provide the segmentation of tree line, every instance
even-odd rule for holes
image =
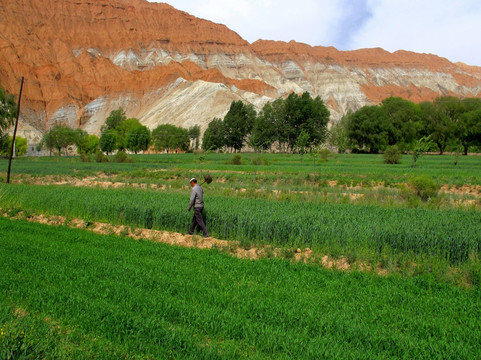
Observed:
[[[257,113],[253,105],[233,100],[227,113],[223,119],[215,118],[210,122],[202,138],[202,149],[214,151],[241,151],[246,145],[257,151],[272,151],[305,153],[325,144],[342,152],[347,151],[373,153],[385,152],[389,148],[395,146],[401,151],[415,152],[421,140],[429,139],[432,149],[442,154],[448,149],[465,153],[481,150],[481,98],[460,99],[452,96],[442,96],[430,102],[415,103],[398,97],[387,98],[378,105],[365,106],[356,111],[350,111],[328,130],[330,113],[320,97],[313,98],[306,92],[300,95],[293,93],[268,103]],[[88,133],[80,129],[73,129],[63,125],[56,125],[46,133],[36,150],[43,148],[63,154],[69,146],[75,145],[79,154],[110,153],[127,150],[136,154],[152,147],[157,151],[183,151],[198,150],[200,143],[200,126],[196,125],[188,129],[167,124],[159,125],[152,132],[135,118],[127,118],[124,110],[120,108],[110,113],[101,129],[100,137]],[[7,94],[0,86],[0,154],[7,154],[12,144],[7,132],[12,125],[16,116],[16,106],[13,96]],[[16,137],[16,154],[26,153],[26,139]]]
[[[285,99],[280,98],[270,103],[266,103],[261,111],[257,114],[252,104],[246,104],[239,100],[232,102],[229,110],[223,119],[215,118],[210,122],[203,136],[202,145],[203,150],[223,150],[240,151],[246,144],[257,151],[270,151],[275,143],[280,151],[301,152],[319,145],[325,141],[328,133],[327,128],[329,121],[330,113],[319,96],[313,99],[307,91],[301,95],[292,93]]]
[[[94,155],[101,151],[108,155],[114,152],[130,151],[136,154],[141,151],[146,151],[152,146],[157,151],[166,151],[173,150],[187,151],[191,148],[196,150],[199,146],[200,126],[197,125],[187,129],[167,124],[159,125],[152,132],[136,118],[127,118],[124,110],[120,107],[110,113],[101,129],[100,137],[88,133],[81,129],[73,129],[65,125],[60,124],[56,125],[47,132],[38,146],[37,150],[46,149],[51,151],[56,150],[59,155],[66,151],[69,147],[75,145],[79,154],[84,155]]]
[[[328,133],[327,129],[330,113],[319,96],[314,99],[306,92],[301,95],[292,93],[285,99],[279,98],[271,103],[267,103],[258,114],[252,104],[246,104],[241,101],[233,101],[224,119],[214,118],[209,124],[202,138],[202,149],[215,151],[222,150],[240,151],[247,145],[258,151],[270,151],[275,143],[279,151],[304,152],[325,142]],[[117,151],[130,151],[135,153],[147,150],[151,145],[157,151],[181,151],[198,150],[200,143],[200,126],[196,125],[188,129],[167,124],[157,126],[152,132],[135,118],[127,118],[124,110],[120,108],[110,113],[101,129],[100,137],[88,134],[80,129],[72,129],[64,125],[56,125],[45,134],[37,149],[54,149],[60,154],[70,146],[75,145],[79,153],[89,155],[101,151],[107,155]]]
[[[448,149],[461,152],[467,155],[469,150],[479,151],[481,146],[481,98],[469,98],[461,99],[450,96],[442,96],[431,102],[422,102],[418,104],[398,97],[391,97],[384,100],[379,105],[365,106],[355,112],[349,112],[336,124],[330,130],[330,142],[341,152],[348,150],[358,152],[378,153],[384,151],[389,147],[396,146],[401,151],[414,151],[420,139],[429,139],[434,146],[431,150],[437,150],[441,155]]]
[[[450,96],[440,97],[431,102],[422,102],[418,104],[398,97],[385,98],[380,105],[365,106],[354,112],[350,111],[328,130],[329,112],[319,97],[313,98],[306,92],[301,95],[292,93],[285,99],[280,98],[264,106],[257,115],[252,105],[247,105],[240,101],[232,102],[229,110],[224,119],[215,118],[209,125],[204,134],[202,145],[203,150],[227,150],[240,151],[246,144],[257,151],[271,151],[275,145],[278,151],[304,153],[324,144],[341,152],[347,151],[373,153],[383,152],[395,145],[399,151],[417,151],[420,143],[427,142],[429,150],[443,154],[447,149],[468,154],[468,150],[481,151],[481,98],[469,98],[461,99]]]

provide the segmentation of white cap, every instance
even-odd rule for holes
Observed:
[[[197,182],[196,178],[192,178],[191,177],[190,182]]]

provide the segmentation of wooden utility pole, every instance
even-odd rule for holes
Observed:
[[[15,124],[12,142],[11,150],[9,160],[8,170],[7,177],[7,183],[10,183],[11,163],[12,163],[13,154],[15,150],[15,145],[16,133],[17,131],[20,112],[20,108],[22,92],[23,88],[24,78],[22,75],[17,107],[16,121]]]

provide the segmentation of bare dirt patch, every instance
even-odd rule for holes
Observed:
[[[444,185],[440,188],[440,192],[448,194],[451,194],[461,196],[468,195],[473,196],[479,198],[481,198],[481,185],[476,185],[466,184],[460,187],[454,186]]]
[[[346,257],[341,257],[337,259],[332,258],[326,255],[321,258],[321,262],[324,267],[330,269],[336,269],[346,271],[351,269],[351,265]]]
[[[345,196],[348,196],[351,201],[355,201],[359,199],[364,197],[364,194],[356,193],[341,193]]]
[[[15,309],[14,314],[17,318],[22,318],[28,315],[28,313],[24,308],[20,307],[19,307]]]
[[[166,185],[150,184],[145,183],[129,182],[112,181],[104,174],[97,174],[99,175],[80,178],[66,175],[60,176],[47,175],[42,177],[34,177],[26,175],[23,175],[21,179],[14,180],[13,183],[24,183],[36,185],[65,185],[77,187],[86,187],[115,188],[131,187],[143,189],[148,189],[146,188],[166,190]]]

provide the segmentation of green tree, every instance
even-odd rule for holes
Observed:
[[[333,125],[330,130],[328,136],[328,143],[333,147],[337,148],[338,153],[345,153],[349,147],[348,128],[347,128],[349,121],[349,117],[353,114],[350,110],[348,113],[341,118],[338,122]]]
[[[318,95],[316,98],[312,99],[309,93],[306,92],[301,96],[304,106],[303,105],[305,117],[306,115],[304,126],[300,126],[309,134],[309,146],[318,146],[325,142],[328,133],[327,130],[327,126],[329,122],[330,113],[320,97]]]
[[[101,133],[100,139],[99,140],[99,144],[101,151],[105,152],[107,155],[111,153],[116,149],[117,139],[117,135],[116,131],[112,129],[113,130],[107,130]]]
[[[430,136],[425,136],[415,141],[413,148],[412,155],[413,164],[412,162],[412,167],[416,167],[417,166],[417,162],[421,155],[429,150],[431,146],[432,142],[430,138]]]
[[[301,132],[298,137],[296,143],[296,147],[301,155],[301,159],[302,161],[302,157],[306,152],[307,147],[308,149],[309,144],[310,136],[305,129],[302,129]]]
[[[280,152],[287,152],[288,143],[289,135],[289,125],[287,120],[285,106],[285,102],[282,98],[278,98],[273,102],[268,105],[270,105],[267,109],[263,109],[264,111],[264,116],[270,127],[274,128],[275,134],[274,141],[277,141]]]
[[[198,150],[199,146],[200,138],[200,125],[194,125],[188,129],[189,137],[191,141],[191,143],[190,147],[194,149],[192,150]]]
[[[100,145],[100,142],[99,137],[93,134],[89,134],[91,135],[88,135],[83,145],[82,151],[86,154],[94,154],[98,152],[100,148],[99,143]]]
[[[294,93],[290,94],[285,101],[284,107],[284,111],[286,122],[285,122],[287,138],[289,148],[293,151],[296,145],[298,137],[303,129],[309,134],[309,146],[317,146],[324,142],[327,136],[327,125],[329,121],[330,113],[319,96],[313,99],[307,91],[300,96]]]
[[[466,98],[462,100],[461,101],[463,108],[463,113],[466,112],[474,111],[475,110],[481,109],[481,99],[479,98]]]
[[[444,96],[435,99],[433,104],[446,114],[451,121],[456,122],[461,114],[465,112],[464,107],[462,102],[459,98],[451,96]]]
[[[106,119],[104,124],[101,129],[101,132],[104,132],[108,130],[117,130],[120,126],[127,118],[124,110],[121,107],[116,110],[113,110]]]
[[[27,143],[27,139],[22,137],[16,136],[15,141],[15,154],[16,156],[20,156],[26,154],[28,149]],[[0,145],[0,154],[6,156],[10,156],[13,137],[9,136],[8,136],[5,141],[3,141]]]
[[[187,129],[181,127],[177,127],[176,134],[176,139],[175,148],[183,151],[187,151],[189,150],[190,142],[189,134]]]
[[[440,155],[442,155],[451,139],[453,138],[456,130],[455,124],[448,114],[448,112],[442,107],[438,101],[437,103],[425,102],[420,103],[421,113],[421,117],[423,125],[421,135],[426,136],[430,136],[431,140],[437,145]]]
[[[116,148],[121,151],[123,151],[128,148],[127,141],[128,143],[128,134],[135,129],[142,126],[138,119],[134,118],[130,118],[128,119],[124,119],[120,121],[115,129],[113,129],[117,135],[117,139]]]
[[[389,143],[389,136],[390,126],[384,109],[378,106],[364,106],[349,117],[349,121],[347,126],[348,132],[348,137],[355,147],[356,145],[361,149],[367,149],[371,153],[377,153],[380,151],[385,149]]]
[[[52,155],[52,151],[54,147],[53,141],[53,137],[51,135],[51,128],[48,133],[47,133],[43,136],[41,141],[37,144],[36,150],[39,151],[43,150],[41,149],[45,149],[49,150],[49,153],[51,157]]]
[[[156,127],[152,132],[152,138],[155,150],[159,151],[166,150],[172,147],[175,142],[175,136],[176,128],[174,125],[166,124],[161,124]]]
[[[401,149],[406,148],[408,144],[410,144],[417,138],[420,125],[420,119],[421,111],[419,106],[410,101],[397,97],[391,97],[382,101],[382,107],[391,125],[388,128],[388,145],[396,145]]]
[[[462,115],[465,111],[465,107],[460,99],[456,97],[450,96],[445,96],[435,99],[434,104],[436,106],[447,116],[448,120],[448,125],[451,129],[451,133],[447,142],[451,142],[456,152],[459,151],[459,147],[461,147],[461,131],[462,127],[461,118]]]
[[[98,136],[94,135],[90,135],[85,131],[81,129],[77,129],[75,132],[75,144],[77,147],[77,152],[80,154],[95,154],[99,149],[99,140]]]
[[[75,132],[75,137],[74,142],[77,148],[77,152],[80,154],[85,152],[82,151],[83,146],[86,142],[88,135],[89,134],[85,131],[81,129],[76,129]]]
[[[140,151],[146,151],[149,147],[151,140],[151,135],[150,131],[145,125],[140,125],[133,128],[128,132],[127,137],[127,141],[126,148],[131,151],[132,151],[136,154]]]
[[[100,148],[99,143],[100,145],[100,141],[98,136],[94,134],[89,134],[86,141],[85,146],[85,153],[88,154],[94,154],[98,152]]]
[[[214,118],[208,125],[207,129],[204,133],[202,141],[202,150],[209,150],[215,151],[221,149],[225,146],[225,138],[224,123],[222,119],[218,118]]]
[[[1,147],[3,142],[7,141],[7,132],[11,125],[12,126],[16,117],[17,111],[17,107],[13,95],[8,95],[2,87],[0,87],[0,145]]]
[[[302,124],[304,119],[300,108],[299,97],[296,93],[291,93],[284,101],[284,112],[285,120],[284,127],[283,131],[286,136],[287,140],[287,145],[290,151],[293,151],[297,140],[297,137],[300,132],[300,127]]]
[[[49,132],[45,134],[40,144],[42,148],[50,149],[51,151],[52,148],[57,149],[59,156],[61,155],[63,150],[66,150],[68,146],[76,144],[75,143],[78,135],[76,131],[68,126],[59,124],[51,128]]]
[[[124,110],[121,107],[117,109],[112,111],[106,119],[104,124],[101,128],[101,138],[104,133],[109,132],[115,132],[115,136],[116,142],[113,149],[107,152],[110,152],[116,149],[122,151],[127,148],[128,134],[135,128],[142,126],[138,120],[139,119],[131,118],[127,119],[126,115]],[[107,139],[112,139],[112,134],[111,134],[104,138]],[[110,143],[108,147],[110,150]],[[107,141],[108,143],[111,141]]]
[[[279,151],[285,151],[288,137],[288,130],[284,109],[284,101],[281,97],[275,100],[275,101],[266,103],[256,118],[254,124],[249,141],[249,143],[255,150],[266,150],[270,149],[273,143],[277,141],[279,147]]]
[[[481,146],[481,107],[480,109],[471,111],[465,113],[460,116],[460,126],[458,131],[458,135],[463,148],[464,155],[468,155],[468,150],[470,146]]]
[[[167,150],[179,149],[186,152],[189,148],[190,140],[188,130],[183,128],[168,124],[163,124],[156,127],[152,132],[152,137],[155,149],[158,151],[169,149]]]
[[[76,137],[75,130],[65,125],[56,125],[52,130],[52,134],[54,143],[54,147],[58,150],[59,155],[61,154],[62,150],[66,150],[68,146],[73,145]]]
[[[253,147],[255,151],[268,150],[270,149],[276,138],[276,131],[275,124],[269,114],[272,110],[272,105],[267,102],[255,120],[254,125],[248,140],[248,144]]]
[[[462,100],[462,103],[464,111],[460,116],[458,125],[456,131],[456,136],[463,148],[464,155],[468,155],[468,150],[470,146],[481,146],[481,99],[475,98],[467,98]]]
[[[16,156],[20,156],[26,154],[28,149],[28,143],[27,139],[22,137],[16,136],[15,141],[15,152]]]
[[[237,151],[240,151],[244,145],[247,137],[253,128],[256,115],[256,112],[252,104],[247,105],[240,101],[233,101],[228,112],[224,118],[225,145]]]

